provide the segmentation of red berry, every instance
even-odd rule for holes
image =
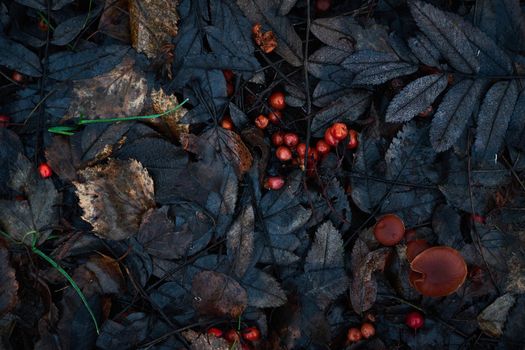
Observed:
[[[348,131],[349,137],[349,141],[347,147],[347,149],[356,149],[358,146],[358,132],[355,130],[351,129]]]
[[[366,339],[367,339],[374,336],[375,334],[375,328],[373,324],[366,322],[361,325],[361,329],[360,329],[362,336]]]
[[[269,177],[265,180],[264,185],[265,188],[271,190],[278,190],[284,186],[285,182],[285,180],[280,176],[272,176],[274,177]]]
[[[299,141],[299,138],[297,134],[293,133],[287,133],[285,134],[284,135],[284,144],[289,147],[292,148],[293,148],[298,145]]]
[[[48,31],[49,27],[48,25],[44,19],[40,19],[40,21],[38,23],[38,28],[39,30],[44,32]]]
[[[276,110],[281,110],[285,108],[286,107],[285,96],[283,92],[277,91],[273,93],[272,93],[269,98],[269,103],[272,108]]]
[[[52,170],[50,166],[46,163],[41,163],[38,167],[38,169],[40,176],[44,179],[48,178],[52,176]]]
[[[23,83],[25,79],[24,75],[16,71],[13,71],[11,78],[14,81],[18,83]]]
[[[297,154],[299,157],[304,159],[304,158],[306,154],[306,145],[305,143],[301,143],[297,145],[296,150]]]
[[[258,128],[263,129],[267,128],[269,121],[267,117],[261,114],[256,118],[255,123]]]
[[[416,311],[412,311],[406,315],[405,322],[408,327],[413,329],[416,330],[424,326],[424,317],[420,312]]]
[[[284,133],[281,131],[276,131],[272,136],[272,144],[277,147],[282,145],[284,141]]]
[[[220,329],[215,327],[212,327],[207,330],[207,334],[209,334],[219,338],[220,337],[222,337],[223,333],[224,332]]]
[[[331,134],[336,140],[340,141],[346,138],[348,134],[348,130],[346,125],[343,123],[334,123],[331,127]]]
[[[228,96],[232,96],[235,90],[235,88],[233,84],[234,83],[228,82],[227,83],[227,94]]]
[[[357,342],[361,340],[362,336],[361,332],[359,328],[357,328],[353,327],[349,329],[347,335],[347,340],[350,342]]]
[[[232,130],[234,127],[233,123],[230,116],[224,116],[221,121],[220,123],[222,128],[229,130]]]
[[[10,117],[4,115],[0,115],[0,128],[3,128],[8,126],[10,121]]]
[[[270,122],[276,125],[277,125],[280,123],[282,116],[282,112],[280,111],[271,111],[268,115],[268,120],[269,118]]]
[[[331,127],[325,131],[324,138],[325,141],[329,146],[334,147],[339,143],[339,140],[336,139],[332,136]]]
[[[315,3],[315,7],[318,12],[325,12],[329,10],[331,6],[331,0],[317,0]]]
[[[316,144],[316,149],[320,155],[325,155],[329,153],[331,149],[330,145],[323,140],[318,140]]]
[[[284,146],[281,146],[277,148],[276,153],[277,158],[282,161],[288,161],[292,159],[292,153],[290,149],[288,147]]]
[[[223,69],[223,74],[227,82],[229,82],[233,79],[234,75],[233,71],[229,69],[225,69],[224,71]]]
[[[245,329],[242,334],[243,339],[244,339],[251,342],[260,340],[261,336],[261,334],[257,327],[249,327]]]
[[[422,117],[424,117],[422,118],[427,117],[432,113],[433,109],[432,105],[429,106],[423,111],[418,114],[418,116]]]

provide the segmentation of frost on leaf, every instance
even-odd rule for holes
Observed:
[[[153,181],[142,164],[135,160],[124,161],[110,160],[107,165],[98,165],[79,171],[79,175],[82,180],[74,183],[79,200],[80,206],[83,210],[82,218],[91,224],[95,233],[102,238],[117,240],[125,239],[135,234],[138,230],[144,213],[155,206]]]
[[[340,232],[335,229],[331,222],[326,222],[320,226],[316,232],[315,240],[306,258],[305,269],[305,275],[308,282],[308,295],[314,297],[318,305],[322,308],[326,307],[329,303],[346,290],[348,286],[348,278],[344,269],[343,247],[343,243]]]

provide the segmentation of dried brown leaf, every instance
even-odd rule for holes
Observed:
[[[375,302],[377,291],[377,283],[373,273],[376,271],[383,270],[385,266],[386,260],[390,252],[389,248],[381,248],[366,254],[365,258],[361,260],[358,266],[354,266],[354,262],[352,259],[353,273],[353,277],[350,292],[350,297],[353,309],[357,313],[361,313],[371,308]],[[356,250],[356,254],[361,256],[364,251],[362,245],[359,245],[353,249]]]
[[[193,277],[192,286],[192,294],[194,298],[194,308],[201,314],[219,316],[229,315],[233,318],[237,318],[242,314],[246,307],[248,299],[245,289],[241,287],[239,283],[227,275],[218,272],[210,271],[202,271]]]
[[[171,42],[171,38],[177,35],[179,17],[176,8],[179,1],[161,0],[129,0],[129,9],[132,45],[138,52],[145,53],[148,58],[152,58],[156,57],[162,45]]]
[[[182,334],[187,341],[191,343],[191,350],[230,350],[231,348],[229,344],[225,339],[216,337],[212,335],[208,334],[199,333],[192,330],[189,330],[182,333]]]
[[[160,118],[151,119],[147,121],[150,124],[165,129],[178,138],[181,134],[189,132],[189,125],[179,123],[180,119],[187,113],[187,109],[182,107],[173,112],[166,115]],[[152,108],[154,112],[159,114],[175,108],[179,103],[176,96],[172,94],[168,96],[161,87],[159,90],[153,90],[150,95],[152,102]]]
[[[102,238],[117,240],[125,239],[135,234],[138,230],[144,214],[151,208],[155,207],[153,181],[144,167],[138,161],[132,160],[126,161],[110,160],[107,165],[97,165],[78,172],[82,182],[73,182],[76,187],[80,206],[83,210],[82,218],[91,224],[95,233]]]
[[[68,119],[84,115],[86,119],[105,118],[112,118],[139,115],[142,111],[147,95],[147,83],[144,72],[135,64],[135,60],[130,57],[124,57],[121,63],[109,72],[90,79],[81,80],[74,82],[72,102],[64,119]]]

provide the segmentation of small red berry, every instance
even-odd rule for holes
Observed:
[[[331,134],[336,140],[340,141],[346,138],[348,134],[348,130],[346,125],[343,123],[334,123],[331,127]]]
[[[282,113],[283,112],[275,110],[277,111],[272,111],[268,114],[268,118],[272,124],[278,125],[281,121],[282,117]]]
[[[8,126],[10,121],[10,117],[4,115],[0,115],[0,128],[3,128]]]
[[[366,322],[361,325],[361,329],[360,329],[362,336],[366,339],[367,339],[374,336],[375,334],[375,328],[373,324]]]
[[[258,128],[263,129],[267,128],[269,122],[267,117],[261,114],[256,118],[255,123]]]
[[[272,136],[272,144],[277,147],[282,145],[284,141],[284,133],[281,131],[276,131]]]
[[[423,111],[418,114],[418,116],[423,117],[423,118],[427,117],[432,113],[433,109],[432,105],[429,106]]]
[[[271,190],[278,190],[284,186],[285,182],[285,180],[280,176],[271,176],[273,177],[269,177],[265,180],[264,185],[265,188]]]
[[[220,329],[215,327],[212,327],[207,330],[207,334],[212,335],[218,338],[223,336],[223,331]]]
[[[40,21],[38,23],[38,28],[39,30],[44,32],[48,31],[49,27],[48,25],[44,19],[40,19]]]
[[[234,75],[233,71],[229,69],[225,69],[224,71],[223,69],[223,74],[227,82],[229,82],[233,79]]]
[[[285,134],[284,135],[284,144],[289,147],[292,148],[293,148],[298,145],[299,141],[299,138],[297,134],[293,133],[287,133]]]
[[[40,176],[44,179],[48,178],[52,176],[52,170],[50,166],[46,163],[41,163],[38,167],[38,169]]]
[[[273,93],[272,93],[269,98],[269,103],[272,108],[276,110],[281,110],[285,108],[286,107],[285,96],[283,92],[277,91]]]
[[[412,311],[406,315],[405,322],[408,327],[413,329],[416,330],[424,326],[424,317],[420,312],[416,311]]]
[[[24,75],[16,71],[13,71],[12,76],[11,74],[11,79],[16,82],[19,83],[23,83],[25,79]]]
[[[236,330],[234,329],[230,329],[224,336],[224,337],[228,342],[233,343],[240,343],[240,339],[241,339],[240,333]]]
[[[348,131],[349,137],[349,141],[347,147],[347,149],[356,149],[358,146],[358,132],[355,130],[351,129]]]
[[[285,146],[281,146],[277,148],[276,153],[277,158],[282,161],[288,161],[292,159],[292,153],[290,149],[287,147]]]
[[[261,334],[258,328],[254,327],[249,327],[245,329],[242,334],[243,339],[244,339],[251,342],[260,340],[261,336]]]
[[[332,130],[330,126],[325,132],[324,137],[325,142],[330,146],[333,147],[337,146],[337,145],[339,142],[339,140],[335,139],[332,135]]]
[[[233,122],[229,116],[224,116],[221,121],[220,123],[222,128],[229,130],[232,130],[234,127]]]
[[[304,158],[306,154],[306,145],[305,143],[301,143],[297,145],[296,150],[297,154],[299,157],[304,159]]]
[[[349,329],[347,335],[347,340],[350,342],[357,342],[361,340],[362,336],[361,332],[359,328],[357,328],[353,327]]]
[[[228,96],[232,96],[234,94],[235,88],[233,83],[229,82],[227,82],[227,94]]]
[[[331,149],[330,145],[323,140],[318,140],[316,144],[316,149],[321,156],[325,155],[329,153]]]

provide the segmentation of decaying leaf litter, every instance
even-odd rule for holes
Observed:
[[[525,32],[524,4],[518,0],[452,2],[437,0],[379,1],[281,0],[162,1],[110,0],[44,2],[18,0],[0,3],[0,179],[0,344],[7,349],[349,349],[436,348],[515,349],[523,347],[525,273],[524,238]],[[436,281],[447,288],[431,289]]]

